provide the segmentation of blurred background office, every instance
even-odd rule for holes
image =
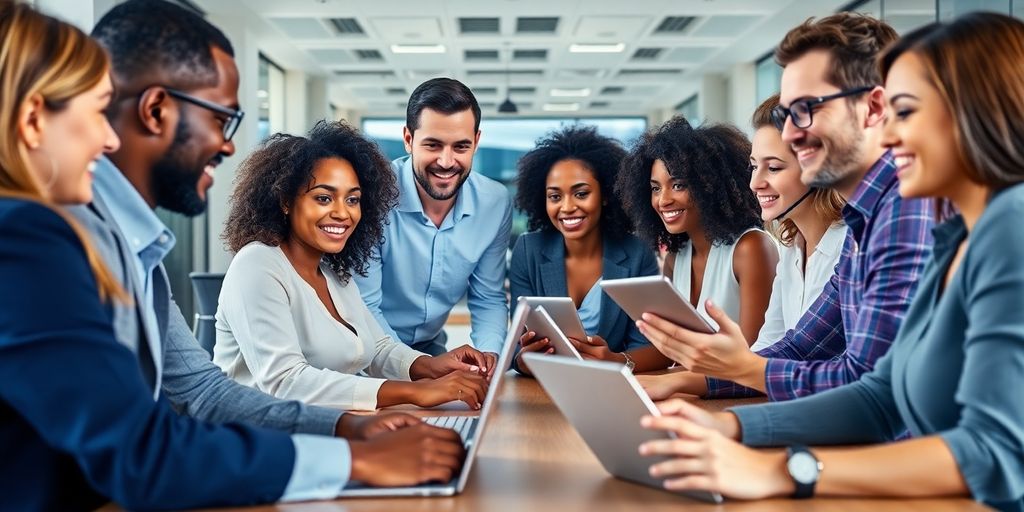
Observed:
[[[401,140],[407,97],[418,84],[437,75],[455,78],[471,86],[483,110],[482,139],[472,169],[505,183],[512,192],[516,161],[541,135],[564,124],[579,122],[596,125],[600,132],[629,144],[643,131],[681,113],[693,123],[728,121],[748,131],[750,115],[761,101],[777,91],[781,71],[772,58],[773,47],[789,29],[810,17],[845,11],[863,12],[888,21],[900,34],[932,21],[980,9],[1024,16],[1024,0],[631,0],[435,0],[175,0],[207,17],[227,34],[234,45],[241,78],[239,97],[247,116],[235,138],[238,153],[218,168],[207,214],[190,219],[164,211],[157,212],[177,236],[177,245],[167,260],[173,291],[187,318],[195,312],[189,272],[225,272],[231,258],[220,238],[235,168],[257,144],[274,132],[304,133],[320,118],[344,119],[377,141],[390,159],[405,154]],[[118,0],[34,0],[35,5],[88,31]],[[511,240],[525,229],[525,217],[517,215]]]

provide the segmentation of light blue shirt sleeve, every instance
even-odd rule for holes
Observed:
[[[509,245],[512,220],[511,202],[505,195],[504,206],[504,213],[498,234],[486,250],[470,277],[467,301],[471,316],[471,338],[478,350],[500,354],[507,330],[508,306],[505,293],[506,257]]]
[[[383,294],[382,287],[382,272],[381,247],[379,243],[374,249],[372,254],[367,263],[366,276],[355,275],[355,279],[364,302],[374,318],[384,331],[388,335],[396,342],[405,343],[384,317],[381,306]]]
[[[292,474],[280,499],[281,502],[330,499],[337,497],[351,477],[351,452],[348,442],[342,439],[329,437],[303,434],[296,434],[291,436],[295,449],[295,459]]]

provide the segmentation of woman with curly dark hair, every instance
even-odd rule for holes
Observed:
[[[778,257],[772,238],[761,229],[760,208],[749,187],[748,159],[752,145],[739,130],[729,125],[703,125],[694,129],[682,116],[676,116],[659,128],[642,136],[624,162],[616,184],[625,209],[630,213],[638,235],[655,247],[665,247],[668,251],[663,272],[713,326],[718,327],[705,310],[709,301],[733,318],[737,318],[748,343],[754,343],[761,328],[769,301]]]
[[[571,340],[580,352],[599,359],[624,363],[639,372],[663,368],[672,363],[641,335],[624,311],[601,291],[597,284],[602,278],[612,279],[656,274],[658,269],[652,250],[630,233],[631,229],[620,202],[613,194],[615,175],[626,153],[615,140],[598,134],[595,127],[571,126],[552,133],[537,142],[537,146],[518,161],[516,205],[528,215],[530,232],[519,237],[511,255],[510,288],[513,305],[522,296],[570,297],[577,308],[582,325],[589,336],[587,340]],[[521,352],[553,352],[547,338],[537,338],[534,332],[526,332],[520,340]],[[520,354],[515,360],[515,369],[528,374]]]
[[[433,358],[388,337],[364,304],[351,275],[364,272],[374,246],[381,241],[386,216],[397,200],[396,176],[376,146],[346,124],[321,122],[312,129],[308,138],[278,134],[249,156],[239,169],[223,239],[236,254],[225,277],[216,318],[217,339],[213,359],[230,377],[276,396],[328,407],[369,410],[405,402],[426,407],[460,399],[476,409],[482,401],[488,384],[481,374],[485,366],[483,355],[468,345]],[[356,376],[364,370],[372,377]]]

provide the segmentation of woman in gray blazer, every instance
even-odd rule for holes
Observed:
[[[642,242],[630,234],[629,222],[613,192],[614,177],[625,154],[618,142],[598,134],[595,127],[569,126],[539,141],[537,147],[522,157],[518,164],[516,205],[528,215],[530,232],[520,236],[513,250],[510,273],[510,285],[513,305],[523,296],[571,297],[588,336],[588,340],[571,340],[584,357],[623,363],[637,371],[648,371],[667,367],[671,363],[641,335],[624,311],[601,290],[598,280],[653,275],[659,270],[653,252]],[[553,352],[548,340],[528,331],[521,338],[521,351]],[[513,364],[517,370],[529,374],[518,355]]]
[[[644,418],[646,426],[676,432],[677,440],[644,444],[640,453],[674,457],[651,467],[651,474],[666,479],[666,488],[681,489],[698,487],[741,498],[821,495],[915,497],[967,496],[1002,510],[1024,510],[1024,408],[1019,389],[1024,367],[1024,232],[1019,224],[1024,216],[1024,128],[1024,22],[998,13],[970,13],[951,22],[932,24],[904,36],[881,59],[888,111],[882,144],[890,150],[898,168],[901,197],[936,197],[951,202],[960,213],[935,228],[935,250],[923,273],[918,290],[889,352],[858,382],[809,397],[786,402],[743,407],[713,416],[677,400],[662,403],[663,418]],[[788,452],[753,451],[732,440],[751,446],[789,445]],[[807,448],[801,445],[869,445],[859,448]],[[909,430],[910,438],[886,443]]]

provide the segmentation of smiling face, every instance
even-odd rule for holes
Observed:
[[[314,167],[313,178],[306,189],[300,191],[287,211],[290,227],[289,238],[299,243],[312,252],[335,254],[342,251],[361,218],[361,190],[356,172],[348,161],[338,158],[326,158],[318,161]]]
[[[848,99],[840,98],[818,104],[812,109],[812,124],[806,128],[798,128],[787,118],[782,135],[797,156],[802,172],[801,180],[808,185],[823,188],[843,188],[849,180],[856,179],[863,156],[864,134],[862,117]],[[826,74],[831,65],[831,55],[822,49],[809,52],[786,65],[783,71],[780,89],[780,104],[788,108],[796,101],[834,94],[841,91],[827,81]],[[865,100],[856,99],[858,105]]]
[[[92,201],[92,176],[96,161],[105,153],[116,151],[121,143],[108,122],[104,112],[109,103],[113,89],[109,75],[105,74],[100,82],[88,91],[72,98],[64,109],[56,112],[45,111],[38,149],[29,152],[34,171],[43,185],[50,185],[48,191],[50,198],[58,204],[83,204]]]
[[[545,184],[546,202],[546,210],[549,218],[557,230],[568,240],[584,239],[598,233],[602,210],[603,197],[600,185],[593,172],[581,160],[562,160],[554,164],[548,173]]]
[[[404,128],[404,137],[405,149],[411,156],[413,171],[418,187],[428,197],[437,201],[446,201],[454,197],[471,172],[472,163],[479,138],[479,133],[475,131],[475,118],[472,110],[468,109],[448,115],[426,108],[420,114],[418,127],[411,133],[408,128]]]
[[[774,220],[805,195],[810,188],[802,183],[800,168],[792,151],[782,139],[779,131],[770,125],[758,129],[754,134],[750,159],[751,172],[750,187],[757,197],[761,210],[761,218],[765,221]]]
[[[652,165],[650,182],[651,192],[651,205],[657,211],[663,222],[667,231],[671,234],[689,233],[699,226],[699,212],[683,182],[672,177],[663,161],[657,158]]]
[[[223,126],[226,121],[225,115],[179,99],[175,99],[180,106],[181,116],[175,130],[175,136],[170,148],[153,167],[153,195],[158,206],[189,216],[197,215],[205,211],[207,202],[207,192],[212,187],[214,170],[225,158],[235,154],[234,142],[224,140]],[[238,94],[239,76],[234,58],[215,46],[211,51],[219,79],[215,86],[185,92],[202,100],[234,110],[239,108]]]
[[[887,77],[886,85],[890,114],[884,131],[883,144],[892,150],[897,169],[900,195],[904,197],[949,197],[951,192],[967,178],[964,172],[966,165],[960,152],[954,134],[955,125],[952,116],[940,94],[926,79],[927,73],[919,57],[913,53],[905,53],[894,62]]]

